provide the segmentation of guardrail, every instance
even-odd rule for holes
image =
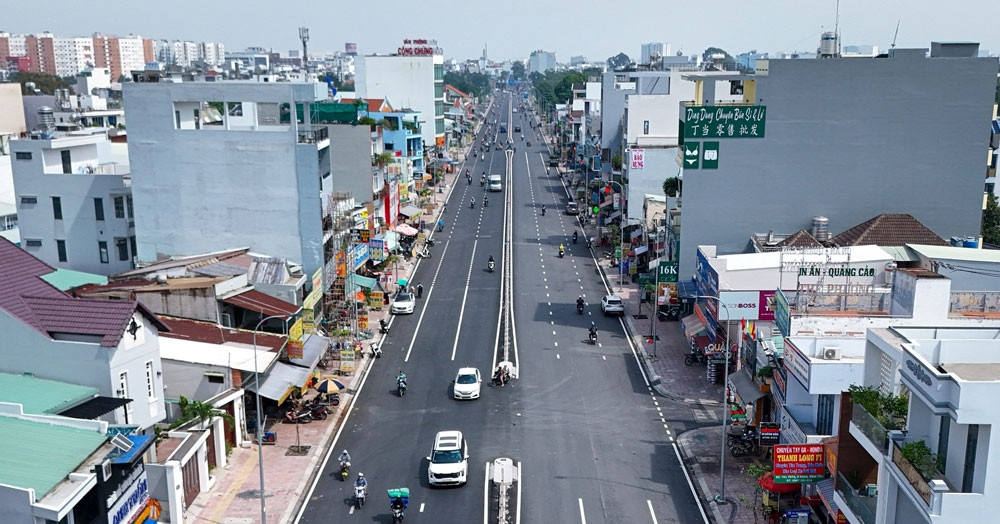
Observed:
[[[850,509],[860,520],[866,524],[875,524],[876,520],[875,513],[872,508],[868,505],[864,499],[871,499],[871,497],[864,497],[860,496],[842,473],[838,472],[835,488],[837,492],[841,494]]]

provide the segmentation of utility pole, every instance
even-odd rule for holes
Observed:
[[[300,27],[298,30],[300,39],[302,43],[302,51],[303,53],[301,63],[303,72],[308,71],[307,44],[309,37],[309,29],[306,27]]]

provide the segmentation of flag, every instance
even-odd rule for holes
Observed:
[[[742,317],[740,326],[741,332],[746,333],[748,333],[747,328],[747,322],[745,318],[743,318]]]
[[[750,334],[752,339],[756,339],[757,334],[756,329],[756,323],[751,321],[750,326]]]

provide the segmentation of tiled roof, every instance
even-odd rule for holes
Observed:
[[[829,242],[835,246],[856,246],[860,245],[901,246],[908,244],[919,244],[943,246],[949,245],[944,240],[909,214],[896,214],[885,213],[876,216],[833,237]]]
[[[453,92],[464,98],[470,98],[470,96],[466,93],[460,90],[449,84],[444,84],[444,88]]]
[[[267,316],[276,315],[294,315],[300,308],[300,306],[275,298],[253,289],[250,289],[242,293],[230,297],[223,300],[223,302],[232,305]]]
[[[161,335],[167,337],[216,344],[239,344],[250,346],[254,343],[253,331],[224,327],[213,323],[168,316],[160,316],[161,321],[169,327],[170,331]],[[286,336],[261,331],[257,333],[256,342],[259,347],[266,347],[276,351],[281,349],[285,345]]]
[[[799,230],[799,231],[787,237],[777,244],[778,247],[794,247],[798,248],[805,247],[822,247],[822,244],[817,241],[810,233],[805,230]]]

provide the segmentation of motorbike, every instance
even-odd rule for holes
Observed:
[[[432,248],[435,244],[435,242],[433,239],[429,238],[427,238],[425,242],[427,246],[431,246]]]
[[[402,524],[404,517],[404,512],[402,508],[392,507],[391,510],[392,512],[393,524]]]
[[[406,382],[398,379],[397,384],[397,392],[398,396],[402,397],[405,395],[407,388]]]
[[[572,238],[573,245],[574,244],[576,244],[578,239],[578,235],[575,231]]]
[[[372,343],[370,347],[371,355],[372,358],[377,358],[375,359],[381,358],[382,354],[382,353],[381,349],[379,345],[375,343]]]
[[[340,477],[342,481],[346,481],[349,475],[351,464],[349,461],[342,461],[340,464]]]
[[[285,422],[290,423],[295,423],[299,424],[308,423],[313,420],[309,409],[304,408],[300,409],[291,409],[285,412]]]
[[[385,319],[379,319],[380,333],[384,334],[388,334],[389,332],[390,327],[386,321]]]
[[[703,364],[707,363],[707,358],[704,353],[704,352],[699,349],[690,352],[684,356],[684,365],[690,366],[696,363]]]
[[[416,256],[419,258],[431,258],[431,254],[428,248],[425,246],[423,250],[417,252]]]
[[[494,272],[495,268],[495,262],[491,260],[491,261],[488,262],[488,268],[491,273]]]
[[[437,227],[437,231],[440,232],[444,231],[443,230],[443,224],[439,223]]]
[[[366,498],[366,494],[367,490],[366,486],[355,485],[354,489],[355,493],[356,506],[358,510],[364,505]]]
[[[486,198],[484,198],[483,202],[483,206],[486,207],[488,207],[488,199]]]
[[[751,432],[744,432],[742,436],[728,435],[727,442],[727,446],[734,457],[747,456],[745,455],[759,454],[759,446],[756,435]]]
[[[506,371],[502,371],[498,370],[493,375],[491,382],[494,386],[502,386],[509,382],[509,375]]]
[[[577,307],[578,314],[583,314],[585,306],[584,307],[584,303],[578,301],[576,309]]]
[[[546,208],[544,207],[542,207],[541,211],[541,215],[544,216],[545,216],[546,212]]]
[[[474,208],[475,206],[475,201],[473,200],[471,201],[470,202],[470,208]]]
[[[560,249],[558,253],[559,258],[563,258],[564,256],[564,250],[562,249]]]
[[[472,180],[470,176],[468,179],[467,177],[468,183],[468,185],[471,185]]]
[[[589,340],[592,345],[596,345],[597,341],[597,332],[595,331],[590,331],[589,334]]]
[[[480,183],[481,187],[485,185],[485,178],[481,178]]]
[[[525,143],[527,144],[526,145],[529,147],[531,147],[531,142],[529,141]]]
[[[305,408],[309,410],[309,415],[312,419],[319,420],[325,420],[329,414],[333,413],[325,404],[319,403],[306,403]]]

